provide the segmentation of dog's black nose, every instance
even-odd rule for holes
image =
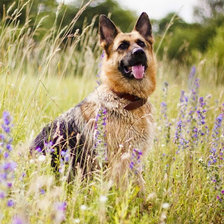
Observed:
[[[132,51],[132,55],[137,56],[141,56],[145,54],[144,50],[140,48],[134,48]]]

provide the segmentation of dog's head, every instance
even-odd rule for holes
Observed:
[[[109,86],[109,88],[116,92],[132,94],[142,98],[146,98],[154,91],[156,83],[155,79],[156,67],[155,59],[153,53],[153,41],[151,24],[147,14],[146,13],[142,13],[137,22],[132,32],[128,33],[123,33],[115,26],[113,22],[104,15],[100,15],[100,21],[99,25],[100,31],[100,42],[106,53],[104,59],[102,67],[102,73],[101,75],[103,83]]]

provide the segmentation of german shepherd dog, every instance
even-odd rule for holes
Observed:
[[[45,147],[46,143],[51,142],[53,147],[56,151],[52,154],[52,166],[57,167],[56,161],[60,156],[61,152],[69,149],[72,160],[72,166],[74,171],[79,166],[85,174],[94,170],[97,166],[98,151],[97,150],[97,133],[100,133],[96,129],[97,118],[101,112],[105,122],[104,126],[105,132],[103,136],[105,143],[105,150],[107,165],[109,168],[111,176],[115,182],[120,182],[128,170],[134,150],[144,156],[148,150],[153,137],[153,122],[150,102],[149,97],[155,89],[156,83],[156,64],[153,52],[153,45],[152,28],[147,13],[142,13],[137,22],[132,32],[128,33],[124,33],[119,30],[110,19],[103,15],[100,16],[99,22],[100,44],[105,53],[102,64],[101,75],[102,84],[93,92],[80,103],[73,108],[61,115],[51,123],[45,126],[33,142],[31,146],[31,151],[39,150],[45,153]]]

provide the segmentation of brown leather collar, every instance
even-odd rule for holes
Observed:
[[[124,109],[129,111],[132,110],[136,109],[144,105],[147,101],[147,99],[141,98],[140,98],[137,96],[126,93],[120,93],[113,91],[119,98],[123,98],[127,100],[132,101],[124,107]]]

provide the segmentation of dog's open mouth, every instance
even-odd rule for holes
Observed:
[[[145,52],[141,49],[134,49],[126,54],[119,63],[118,68],[118,69],[123,75],[125,77],[129,79],[132,79],[141,80],[144,78],[147,68],[147,58]]]
[[[143,79],[145,71],[145,66],[140,64],[140,65],[129,66],[128,68],[128,66],[124,66],[124,71],[126,74],[131,76],[132,75],[133,75],[135,79]]]
[[[145,63],[138,63],[131,65],[126,66],[123,61],[121,61],[118,68],[119,70],[126,78],[140,80],[144,78],[145,72],[147,68],[147,64],[146,66]]]

